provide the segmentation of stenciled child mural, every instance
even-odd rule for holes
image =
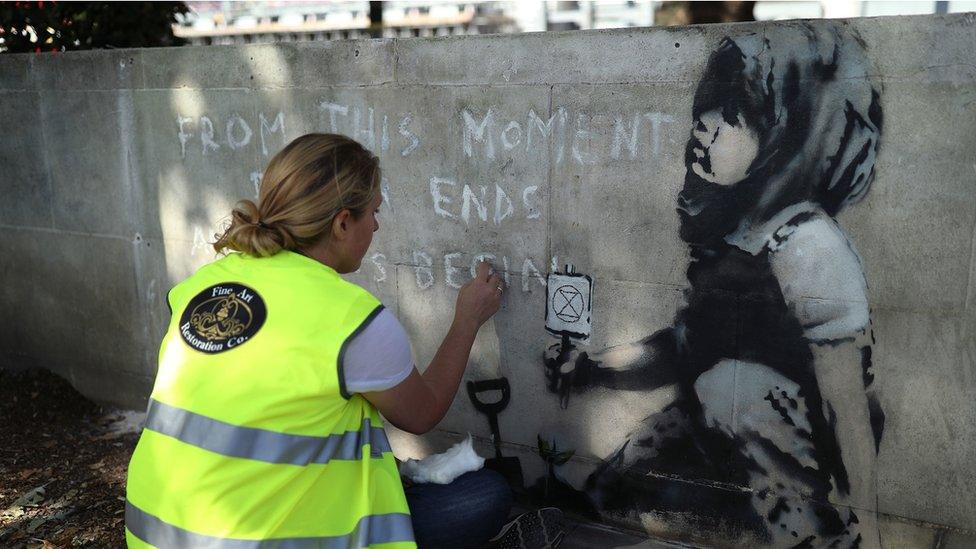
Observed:
[[[758,34],[723,39],[709,59],[694,99],[684,185],[679,196],[680,237],[691,249],[684,303],[672,324],[637,342],[587,353],[565,340],[546,351],[544,360],[550,389],[566,403],[569,395],[596,386],[625,390],[650,390],[672,384],[678,397],[662,411],[654,410],[586,482],[585,495],[600,513],[648,513],[706,522],[702,527],[720,529],[731,538],[783,547],[877,547],[875,463],[885,419],[874,392],[871,353],[873,338],[866,282],[858,253],[836,220],[838,213],[863,199],[872,182],[882,125],[879,84],[873,81],[860,36],[843,24],[813,27],[800,23]]]

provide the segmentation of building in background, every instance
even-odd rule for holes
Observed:
[[[754,14],[757,20],[772,20],[818,18],[839,18],[948,13],[976,11],[976,1],[971,0],[953,1],[913,0],[836,0],[802,1],[769,0],[756,2]]]
[[[321,40],[334,40],[371,37],[370,3],[366,1],[337,2],[319,1],[277,1],[188,1],[192,12],[180,22],[176,34],[194,44],[236,44],[258,42]],[[505,15],[511,6],[498,6],[494,3],[439,1],[415,2],[398,0],[383,3],[381,37],[437,36],[510,32],[519,32],[514,19]]]
[[[393,0],[382,3],[382,28],[371,28],[370,1],[333,2],[325,1],[248,1],[187,1],[191,10],[175,27],[175,34],[191,44],[233,44],[288,41],[335,40],[376,36],[389,37],[434,36],[637,27],[695,22],[687,16],[674,17],[686,2],[628,1],[615,0],[470,2],[441,0]],[[829,18],[976,11],[976,0],[952,1],[811,0],[807,1],[786,1],[766,0],[753,3],[752,15],[757,21],[802,18]]]

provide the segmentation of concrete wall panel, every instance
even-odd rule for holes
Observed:
[[[191,255],[203,252],[206,240],[211,239],[237,200],[245,198],[255,200],[261,172],[266,161],[261,155],[260,121],[249,92],[222,90],[153,90],[137,92],[135,98],[136,124],[141,130],[138,137],[140,165],[139,177],[143,183],[143,199],[140,205],[145,237],[189,242]]]
[[[964,548],[976,546],[976,535],[974,535],[970,532],[958,531],[949,531],[944,534],[944,543],[943,547],[947,549],[964,549]]]
[[[55,370],[76,382],[95,369],[147,377],[144,350],[149,344],[141,325],[132,321],[142,301],[136,293],[136,280],[132,267],[134,242],[114,237],[99,237],[49,230],[7,229],[1,242],[4,257],[17,259],[4,262],[4,289],[3,301],[4,349],[13,354],[31,357],[45,367]],[[88,394],[99,399],[109,401],[123,397],[109,384],[90,386]],[[62,276],[68,270],[72,277]],[[95,332],[105,336],[92,337]]]
[[[27,90],[31,88],[31,81],[30,64],[31,56],[27,55],[5,55],[0,61],[0,89],[6,90],[17,91]]]
[[[4,167],[0,175],[0,193],[5,199],[0,202],[0,224],[11,226],[52,227],[51,197],[52,193],[45,156],[43,127],[39,115],[39,96],[32,92],[1,92],[0,97],[0,115],[8,128],[16,128],[20,139],[5,139],[0,142],[0,166]]]
[[[646,29],[622,30],[609,35],[605,32],[559,33],[537,33],[515,36],[448,38],[398,42],[397,83],[486,85],[571,83],[672,82],[687,79],[692,66],[705,60],[710,39],[718,39],[735,26],[715,25],[676,32],[672,29]],[[526,51],[536,51],[537,55],[524,55]],[[620,37],[626,37],[622,48]]]
[[[396,41],[388,39],[368,40],[304,43],[295,44],[297,68],[293,71],[294,78],[285,85],[313,88],[335,86],[367,86],[388,84],[395,79]]]
[[[936,542],[939,532],[934,529],[889,517],[882,516],[880,523],[882,535],[881,540],[884,547],[911,548],[928,548],[937,547]]]
[[[47,161],[50,172],[54,225],[60,229],[117,236],[131,236],[136,230],[136,210],[140,205],[134,201],[130,147],[134,135],[130,133],[122,134],[122,130],[132,112],[123,95],[115,92],[42,91],[40,95],[41,107],[41,119],[44,126]]]
[[[971,154],[952,154],[953,149],[976,151],[971,130],[976,124],[974,84],[963,87],[942,83],[890,81],[884,84],[885,131],[870,199],[864,205],[841,216],[865,262],[865,273],[870,283],[872,303],[877,307],[919,310],[960,310],[964,307],[973,227],[976,220],[976,203],[969,199],[976,182],[976,173]],[[931,166],[940,165],[939,177],[932,177]]]
[[[225,46],[179,48],[174,51],[158,48],[142,50],[143,75],[140,87],[151,89],[187,88],[192,89],[221,88],[244,89],[262,86],[279,86],[290,80],[295,54],[294,48],[268,44],[239,47]]]
[[[879,456],[879,507],[882,512],[962,528],[971,528],[971,514],[964,510],[973,506],[973,484],[976,474],[972,460],[968,459],[976,439],[970,427],[976,419],[973,406],[965,404],[975,379],[973,340],[974,319],[971,313],[964,318],[918,313],[881,311],[877,314],[875,331],[879,341],[876,361],[880,397],[887,412],[886,433]],[[958,508],[945,506],[945,501],[965,502]],[[911,473],[925,470],[925,475]]]
[[[678,223],[675,205],[684,175],[683,163],[684,145],[691,129],[690,113],[693,88],[691,83],[645,85],[561,85],[553,87],[553,108],[544,122],[555,115],[556,137],[551,143],[553,163],[552,184],[552,254],[574,263],[580,271],[611,279],[664,284],[684,284],[687,261],[686,248],[677,237]]]
[[[87,91],[108,91],[118,89],[130,89],[141,85],[143,73],[142,54],[143,50],[133,49],[120,50],[84,51],[72,52],[69,56],[53,53],[25,54],[30,60],[30,71],[33,87],[38,90]]]
[[[948,44],[972,42],[976,38],[973,23],[976,18],[973,13],[965,13],[941,19],[937,25],[931,25],[932,18],[928,16],[914,16],[894,18],[868,18],[851,20],[848,24],[857,30],[862,37],[879,52],[873,59],[876,73],[893,79],[956,80],[961,76],[973,77],[971,58],[966,48],[957,48]],[[912,39],[906,41],[898,29],[911,28]]]

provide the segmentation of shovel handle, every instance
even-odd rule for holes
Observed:
[[[471,401],[475,408],[482,413],[489,414],[497,414],[507,407],[510,399],[510,385],[507,378],[499,378],[490,380],[472,381],[467,381],[467,390]],[[497,402],[487,403],[480,400],[479,394],[489,391],[501,391],[501,397]]]
[[[507,377],[489,380],[475,381],[468,381],[466,385],[470,400],[477,410],[488,417],[492,441],[497,459],[501,457],[501,442],[498,421],[498,414],[507,407],[510,399],[510,387]],[[479,394],[489,391],[501,391],[501,398],[496,402],[487,403],[480,400]]]

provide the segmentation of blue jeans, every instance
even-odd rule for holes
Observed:
[[[513,500],[513,495],[503,476],[492,470],[482,469],[463,474],[448,485],[430,484],[418,484],[405,488],[406,497],[411,513],[414,532],[419,549],[458,548],[480,548],[505,525]]]

